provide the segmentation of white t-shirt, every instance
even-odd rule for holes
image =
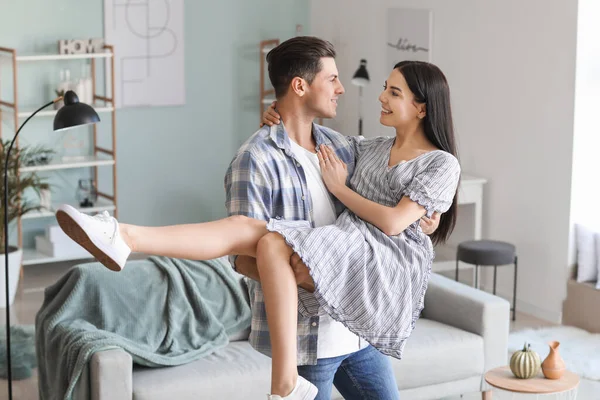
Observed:
[[[316,227],[332,224],[336,221],[335,207],[331,196],[322,179],[317,153],[311,153],[290,139],[293,154],[302,167],[305,175],[313,209],[313,219]],[[317,353],[317,358],[328,358],[340,356],[352,353],[368,346],[367,342],[361,339],[350,331],[341,323],[335,320],[328,315],[324,315],[319,318]]]

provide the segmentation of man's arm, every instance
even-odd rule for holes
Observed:
[[[237,272],[243,275],[256,281],[260,282],[260,277],[258,272],[256,260],[254,257],[246,256],[239,256],[234,259],[234,267]]]
[[[238,154],[231,163],[225,176],[226,206],[228,215],[242,215],[257,219],[268,220],[272,214],[272,204],[271,185],[262,167],[248,151]],[[230,256],[230,262],[236,271],[256,281],[260,281],[255,258],[247,256]]]

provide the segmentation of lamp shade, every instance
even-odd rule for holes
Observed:
[[[369,80],[369,75],[366,68],[367,61],[365,59],[361,59],[359,68],[358,68],[353,77],[351,83],[357,86],[365,86],[369,83],[370,79]]]
[[[59,109],[54,119],[54,131],[64,130],[72,128],[77,126],[97,123],[101,120],[95,110],[90,106],[84,103],[80,103],[77,95],[72,91],[67,91],[63,97],[64,106]]]

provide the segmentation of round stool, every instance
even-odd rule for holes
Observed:
[[[511,310],[513,313],[513,322],[516,317],[516,301],[517,279],[517,258],[515,246],[507,242],[488,240],[475,240],[473,241],[467,241],[460,243],[457,250],[456,263],[456,281],[458,281],[459,275],[459,262],[464,262],[470,264],[475,265],[475,279],[474,286],[478,288],[478,270],[479,266],[494,266],[493,290],[493,294],[496,294],[497,266],[513,264],[514,268],[513,295],[513,304]]]

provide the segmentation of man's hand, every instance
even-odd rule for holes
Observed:
[[[429,218],[425,217],[425,216],[421,218],[420,223],[421,228],[424,234],[430,235],[433,234],[438,227],[439,226],[440,218],[441,214],[440,214],[436,212]]]
[[[302,288],[309,292],[313,293],[315,289],[314,282],[311,277],[308,269],[301,259],[297,254],[298,253],[293,253],[290,259],[290,263],[294,272],[295,277],[297,285]]]
[[[236,259],[235,264],[235,268],[237,272],[241,274],[258,282],[260,282],[260,278],[257,267],[256,263],[256,259],[253,257],[240,255]]]
[[[279,124],[280,122],[280,116],[275,109],[276,105],[275,101],[271,103],[271,104],[265,111],[263,114],[261,124],[260,122],[260,127],[264,126],[265,125],[271,126],[274,124]]]

